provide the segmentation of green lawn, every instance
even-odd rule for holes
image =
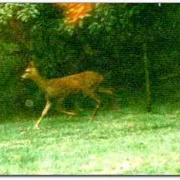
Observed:
[[[56,116],[48,115],[42,122],[41,127],[38,131],[33,129],[34,124],[38,117],[24,118],[26,117],[15,117],[8,119],[0,125],[0,174],[15,175],[29,175],[33,174],[38,175],[123,175],[175,175],[180,174],[180,129],[179,112],[155,114],[148,114],[134,110],[124,108],[120,111],[100,110],[94,122],[88,121],[90,112],[80,117],[74,117],[70,118],[66,115],[58,114]]]

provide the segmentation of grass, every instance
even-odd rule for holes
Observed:
[[[91,122],[88,119],[89,112],[81,117],[76,117],[70,118],[65,115],[48,116],[43,121],[39,130],[34,130],[33,126],[37,117],[24,117],[17,116],[5,121],[0,126],[1,135],[0,138],[0,174],[7,175],[96,175],[175,175],[180,174],[180,137],[179,128],[180,124],[178,112],[172,113],[167,113],[155,114],[157,113],[148,114],[140,110],[125,107],[118,111],[108,111],[100,110],[95,121]]]

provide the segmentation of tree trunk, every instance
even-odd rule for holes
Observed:
[[[147,56],[147,43],[144,43],[143,46],[143,56],[144,66],[145,76],[146,92],[146,106],[147,112],[151,112],[151,94],[150,81],[149,76],[150,78],[149,71],[149,64]]]

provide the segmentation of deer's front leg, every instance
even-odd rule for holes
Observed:
[[[36,123],[34,128],[37,129],[39,128],[39,125],[44,117],[47,113],[51,107],[51,103],[48,99],[47,101],[44,109],[42,112],[41,116]]]

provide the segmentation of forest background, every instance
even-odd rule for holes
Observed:
[[[115,3],[85,4],[82,14],[78,14],[76,8],[58,4],[38,3],[34,4],[28,3],[1,3],[0,6],[0,70],[0,92],[1,96],[0,103],[0,118],[17,114],[40,113],[45,103],[44,95],[33,82],[22,82],[20,78],[30,59],[35,61],[41,74],[47,78],[62,77],[88,70],[92,70],[101,73],[106,79],[105,85],[114,88],[121,108],[126,107],[131,104],[140,106],[146,111],[156,111],[156,105],[169,105],[173,107],[177,107],[179,103],[179,82],[180,70],[179,51],[180,43],[179,39],[180,13],[180,4],[167,3],[156,3],[152,4],[144,3]],[[82,96],[79,104],[84,107],[95,106],[88,102],[87,104]],[[67,106],[71,106],[72,102],[69,98]],[[68,14],[68,9],[74,12]]]

